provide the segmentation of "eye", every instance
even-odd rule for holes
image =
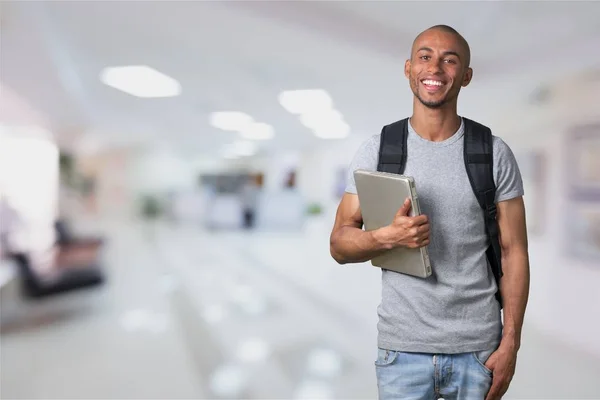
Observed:
[[[452,59],[445,59],[444,61],[450,64],[456,64],[456,60]]]
[[[420,57],[420,59],[425,60],[425,61],[430,59],[430,56],[424,55]]]

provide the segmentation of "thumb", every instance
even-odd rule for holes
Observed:
[[[398,211],[397,215],[400,216],[408,216],[411,206],[411,199],[409,198],[407,198],[404,202],[403,204]]]

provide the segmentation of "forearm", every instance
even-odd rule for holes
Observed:
[[[330,251],[333,258],[340,264],[351,263],[358,263],[368,261],[393,247],[386,239],[384,229],[369,231],[365,231],[359,228],[352,226],[342,226],[332,234],[330,242]]]
[[[504,326],[501,345],[515,350],[519,350],[521,339],[521,333],[526,307],[528,301],[530,277],[529,264],[527,250],[521,249],[506,252],[507,254],[502,258],[503,274],[500,284],[503,301],[504,315]]]

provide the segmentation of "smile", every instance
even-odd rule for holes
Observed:
[[[427,90],[427,91],[432,92],[439,90],[444,86],[445,86],[445,82],[439,80],[429,79],[422,79],[421,82]]]

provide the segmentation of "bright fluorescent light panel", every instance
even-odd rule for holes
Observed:
[[[273,138],[275,134],[273,127],[267,123],[255,122],[251,116],[242,112],[230,111],[225,111],[221,112],[215,112],[210,115],[210,124],[215,127],[222,130],[239,132],[242,138],[250,140],[268,140]]]
[[[253,123],[253,119],[248,115],[244,113],[240,112],[228,111],[222,112],[216,112],[211,114],[210,119],[210,124],[217,128],[228,131],[240,131],[248,127]]]
[[[255,122],[240,130],[241,136],[246,139],[253,140],[268,140],[274,137],[274,130],[272,126],[265,123],[261,123]]]
[[[308,90],[295,90],[282,92],[279,96],[279,102],[287,111],[293,114],[303,114],[322,111],[333,107],[333,102],[329,94],[325,91],[321,89],[312,89]]]
[[[332,98],[325,90],[319,89],[310,89],[308,90],[294,90],[282,92],[279,96],[279,101],[283,108],[289,112],[298,116],[302,124],[311,130],[317,137],[325,139],[341,139],[347,137],[350,133],[350,127],[344,120],[343,116],[339,111],[334,108]]]
[[[178,81],[148,66],[143,65],[135,66],[109,67],[104,69],[100,74],[100,78],[103,83],[109,86],[134,96],[142,98],[156,98],[177,96],[181,94],[181,86]]]

